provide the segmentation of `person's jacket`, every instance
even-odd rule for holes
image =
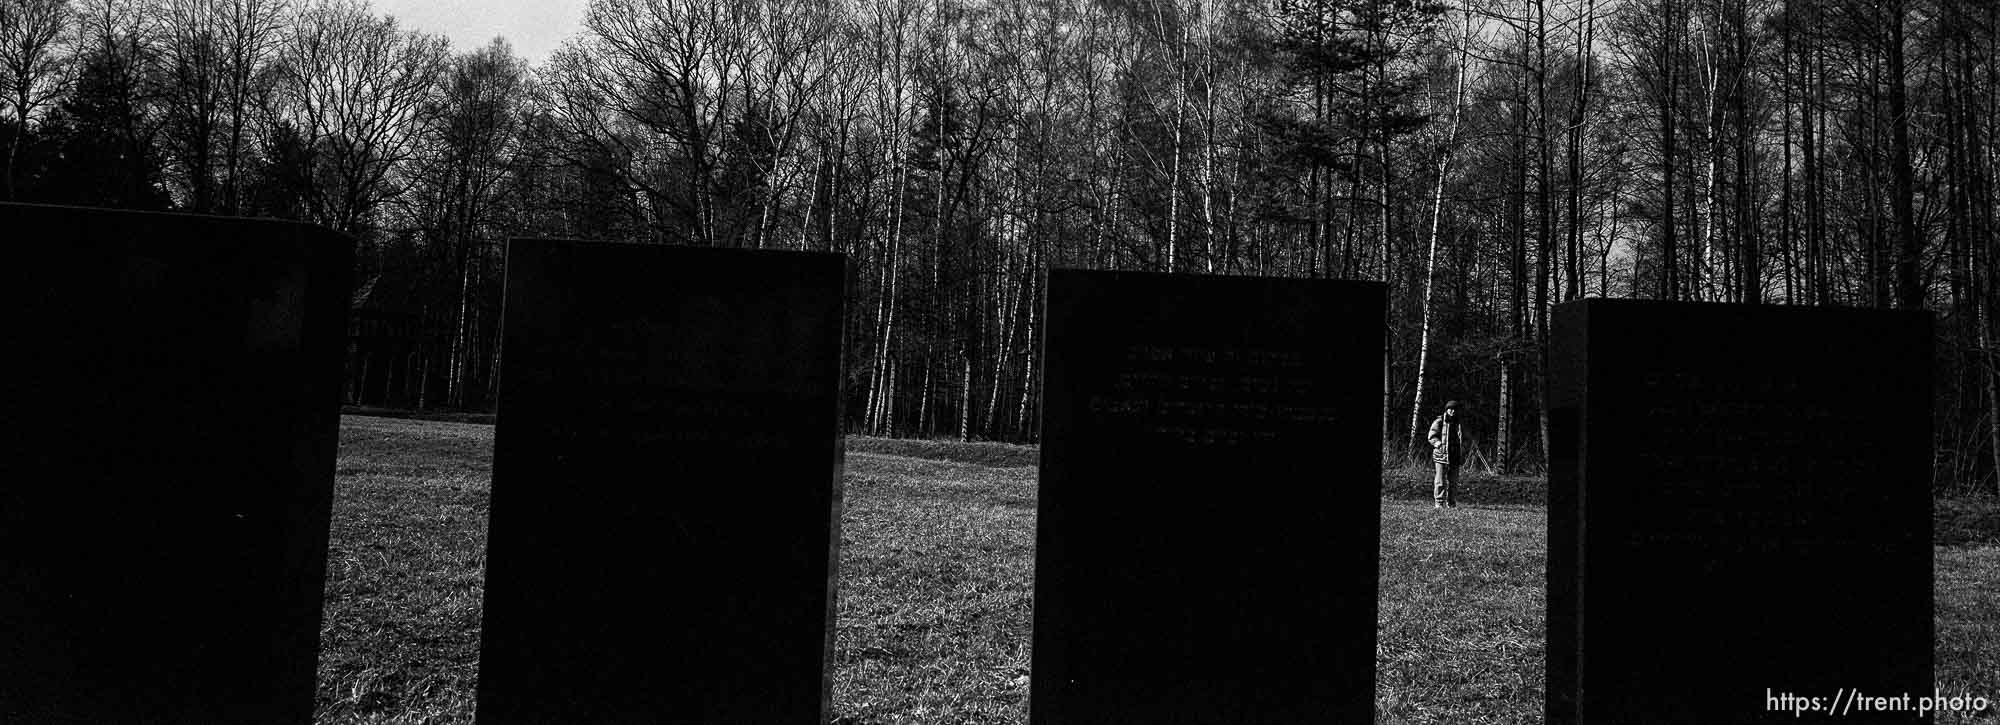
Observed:
[[[1461,424],[1455,421],[1448,422],[1441,414],[1429,428],[1428,439],[1433,448],[1433,462],[1460,466],[1466,458],[1460,430]]]

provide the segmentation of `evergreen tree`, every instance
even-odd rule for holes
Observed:
[[[41,202],[145,210],[166,210],[172,203],[162,184],[163,168],[155,142],[155,129],[146,116],[138,80],[130,64],[117,54],[98,52],[86,57],[74,88],[39,129],[45,161],[23,189],[22,199]]]

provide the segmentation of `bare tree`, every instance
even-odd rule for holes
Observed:
[[[23,138],[40,112],[62,93],[70,57],[66,42],[71,13],[67,0],[0,0],[0,90],[12,124],[4,184],[5,199],[15,198],[15,167]]]
[[[561,99],[559,115],[573,133],[632,161],[621,177],[651,209],[648,220],[658,238],[682,239],[709,246],[740,239],[744,221],[728,208],[729,199],[718,200],[730,122],[740,117],[747,105],[742,77],[755,51],[750,45],[757,12],[765,9],[761,3],[711,3],[682,0],[596,0],[590,5],[576,49],[578,62],[561,62],[551,77],[552,89]]]
[[[514,170],[527,69],[504,39],[495,39],[490,45],[452,58],[435,94],[423,104],[424,142],[411,172],[417,193],[429,208],[423,213],[424,223],[434,230],[434,241],[446,248],[456,286],[445,384],[447,405],[466,406],[468,382],[475,369],[472,352],[478,344],[480,306],[474,298],[478,273],[490,247],[504,230],[495,228],[502,181]]]
[[[219,3],[221,40],[220,57],[222,91],[221,108],[223,119],[221,209],[231,214],[242,214],[246,159],[254,145],[250,137],[255,100],[263,90],[258,79],[268,76],[266,72],[279,48],[286,28],[285,19],[290,10],[288,0],[215,0]]]
[[[223,40],[216,0],[149,0],[148,5],[149,25],[160,50],[159,96],[166,120],[163,136],[165,150],[182,198],[180,208],[206,213],[215,210],[215,172],[219,130],[223,127],[224,84],[222,72]]]
[[[419,111],[445,66],[446,42],[440,37],[401,30],[393,18],[376,16],[358,0],[322,0],[304,8],[294,19],[294,32],[278,57],[283,69],[280,96],[283,116],[299,128],[310,157],[310,173],[298,181],[309,219],[349,233],[365,228],[379,205],[398,194],[408,182],[397,174],[412,157],[419,141],[422,119]]]

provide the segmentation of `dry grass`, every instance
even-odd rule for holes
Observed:
[[[1035,448],[1002,444],[856,439],[849,441],[834,662],[834,713],[838,723],[1024,723],[1028,688],[1035,497]],[[477,659],[492,427],[350,416],[343,421],[320,668],[319,723],[470,723]],[[1382,723],[1532,723],[1542,721],[1545,516],[1537,479],[1468,475],[1461,481],[1461,509],[1439,513],[1428,508],[1428,470],[1413,466],[1385,473],[1376,711]],[[1938,687],[2000,699],[2000,548],[1979,530],[1984,503],[1942,504],[1939,527],[1964,544],[1937,548]],[[1975,719],[1940,718],[1943,725],[2000,723],[2000,711]]]
[[[1547,544],[1544,510],[1520,505],[1474,503],[1461,496],[1460,508],[1441,511],[1430,508],[1428,489],[1422,502],[1388,501],[1384,503],[1379,605],[1376,708],[1378,723],[1530,723],[1542,721],[1546,593],[1544,579]]]
[[[316,723],[467,723],[472,719],[481,620],[492,426],[343,416],[323,620]]]
[[[1937,689],[1947,696],[1968,695],[1986,697],[1992,704],[1976,718],[1962,713],[1941,713],[1937,725],[1945,725],[2000,722],[2000,544],[1972,547],[1936,547],[1935,552],[1934,600],[1935,618],[1935,658]]]
[[[840,561],[840,586],[833,676],[836,723],[1016,723],[1024,721],[1027,698],[1035,509],[1033,469],[995,467],[850,451]]]

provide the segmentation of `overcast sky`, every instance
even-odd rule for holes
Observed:
[[[447,35],[455,53],[483,46],[496,36],[505,37],[512,45],[516,54],[535,64],[540,64],[564,39],[578,31],[588,0],[371,0],[378,13],[394,15],[402,26]]]

